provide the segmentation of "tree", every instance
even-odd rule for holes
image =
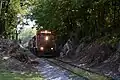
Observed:
[[[96,37],[101,37],[108,36],[106,37],[110,40],[113,38],[111,37],[116,37],[118,40],[119,31],[118,33],[119,27],[119,16],[120,18],[119,12],[120,6],[118,5],[120,2],[119,0],[91,0],[93,1],[87,0],[38,0],[36,4],[33,9],[33,18],[37,21],[35,22],[39,25],[38,29],[39,29],[41,25],[42,27],[43,25],[44,29],[50,29],[54,30],[60,35],[63,37],[65,36],[67,39],[67,35],[68,37],[71,35],[71,31],[73,33],[77,31],[79,35],[79,39],[80,38],[87,36]],[[106,38],[105,39],[108,41]]]
[[[18,24],[22,25],[26,25],[23,21],[24,17],[25,19],[26,17],[29,13],[29,11],[30,11],[28,6],[32,5],[32,1],[31,3],[32,0],[25,0],[27,1],[21,0],[7,0],[9,1],[5,0],[7,1],[0,1],[1,5],[2,4],[0,8],[1,12],[0,10],[1,13],[0,16],[1,20],[0,18],[0,25],[1,25],[0,29],[1,27],[0,31],[1,29],[0,33],[1,31],[0,35],[2,35],[6,37],[7,38],[12,37],[10,36],[14,36],[15,33],[17,36],[16,32],[17,26]]]

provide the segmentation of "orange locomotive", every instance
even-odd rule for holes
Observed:
[[[42,31],[38,31],[36,35],[37,36],[34,36],[31,42],[32,42],[32,49],[31,47],[32,54],[33,52],[36,56],[40,57],[53,56],[57,56],[56,49],[56,45],[55,41],[56,41],[55,35],[52,31],[44,30],[40,30]]]

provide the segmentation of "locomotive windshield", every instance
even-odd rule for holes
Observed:
[[[39,41],[40,42],[47,42],[45,41],[49,42],[54,40],[54,36],[51,34],[47,34],[43,33],[37,36],[39,37],[37,38]]]

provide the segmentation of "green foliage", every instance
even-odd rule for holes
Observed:
[[[40,26],[43,26],[45,30],[46,29],[51,29],[56,31],[59,35],[64,36],[66,37],[70,35],[71,32],[75,32],[77,31],[80,33],[78,33],[80,38],[86,36],[93,36],[91,37],[100,36],[104,36],[111,35],[109,36],[118,38],[120,35],[119,31],[118,30],[120,29],[119,20],[120,22],[120,17],[119,13],[120,11],[119,0],[83,0],[40,0],[36,1],[38,2],[34,7],[32,13],[33,11],[33,17],[36,21],[39,26],[38,28],[40,28]]]
[[[24,43],[29,41],[36,33],[36,29],[26,28],[27,29],[23,29],[19,35],[19,40],[20,38],[23,42]]]
[[[30,10],[29,7],[30,6],[31,6],[33,2],[30,2],[34,0],[25,0],[27,1],[23,0],[9,0],[5,2],[7,4],[3,6],[4,3],[2,2],[4,1],[0,1],[2,4],[0,8],[3,8],[1,9],[0,10],[1,10],[0,19],[1,17],[0,22],[1,30],[2,34],[1,32],[0,34],[6,36],[8,38],[15,35],[13,34],[16,34],[17,36],[16,31],[17,25],[20,24],[20,25],[23,24],[23,19],[24,19],[26,15],[28,15]],[[19,18],[18,16],[19,14]],[[5,29],[2,29],[3,28]]]
[[[5,70],[1,70],[0,73],[0,79],[3,80],[43,80],[43,79],[40,75],[40,74],[36,73],[38,74],[32,73],[25,73],[21,72],[21,73],[10,72]]]
[[[25,25],[27,23],[23,23],[23,19],[30,18],[32,19],[30,20],[36,20],[36,22],[38,25],[38,31],[42,25],[43,26],[45,30],[46,29],[54,30],[58,35],[58,36],[62,36],[62,38],[66,38],[67,39],[72,33],[76,33],[79,34],[79,38],[81,38],[87,36],[95,37],[95,36],[99,37],[106,36],[110,35],[112,37],[107,39],[112,39],[110,38],[115,37],[115,39],[118,39],[120,35],[119,31],[120,27],[119,23],[120,19],[120,11],[119,0],[91,0],[93,1],[87,0],[10,0],[8,7],[4,7],[2,10],[1,19],[3,21],[2,24],[4,24],[5,28],[6,34],[15,34],[14,27],[15,29],[17,24]],[[17,15],[20,14],[19,20],[18,22]]]

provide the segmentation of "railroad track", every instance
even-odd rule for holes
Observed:
[[[84,75],[80,74],[78,70],[80,70],[80,71],[85,71],[85,73],[88,73],[88,74],[94,74],[95,75],[95,77],[97,76],[99,78],[99,77],[104,77],[105,79],[104,80],[112,80],[112,78],[108,76],[101,73],[98,73],[90,70],[90,69],[86,69],[79,66],[78,65],[76,65],[69,62],[66,62],[59,59],[58,58],[54,58],[54,59],[44,59],[47,60],[49,62],[54,64],[66,70],[70,71],[72,73],[78,76],[77,76],[84,77]],[[89,77],[87,77],[91,75],[85,76],[86,79],[88,78],[89,79]],[[98,79],[95,78],[94,80],[98,80]],[[77,73],[76,70],[78,71]],[[100,80],[100,79],[99,80]]]
[[[73,71],[57,63],[52,59],[44,59],[51,63],[60,67],[63,69],[67,70],[68,71],[77,76],[84,78],[84,80],[88,80],[89,79],[85,77],[80,75],[81,74],[76,73]]]

